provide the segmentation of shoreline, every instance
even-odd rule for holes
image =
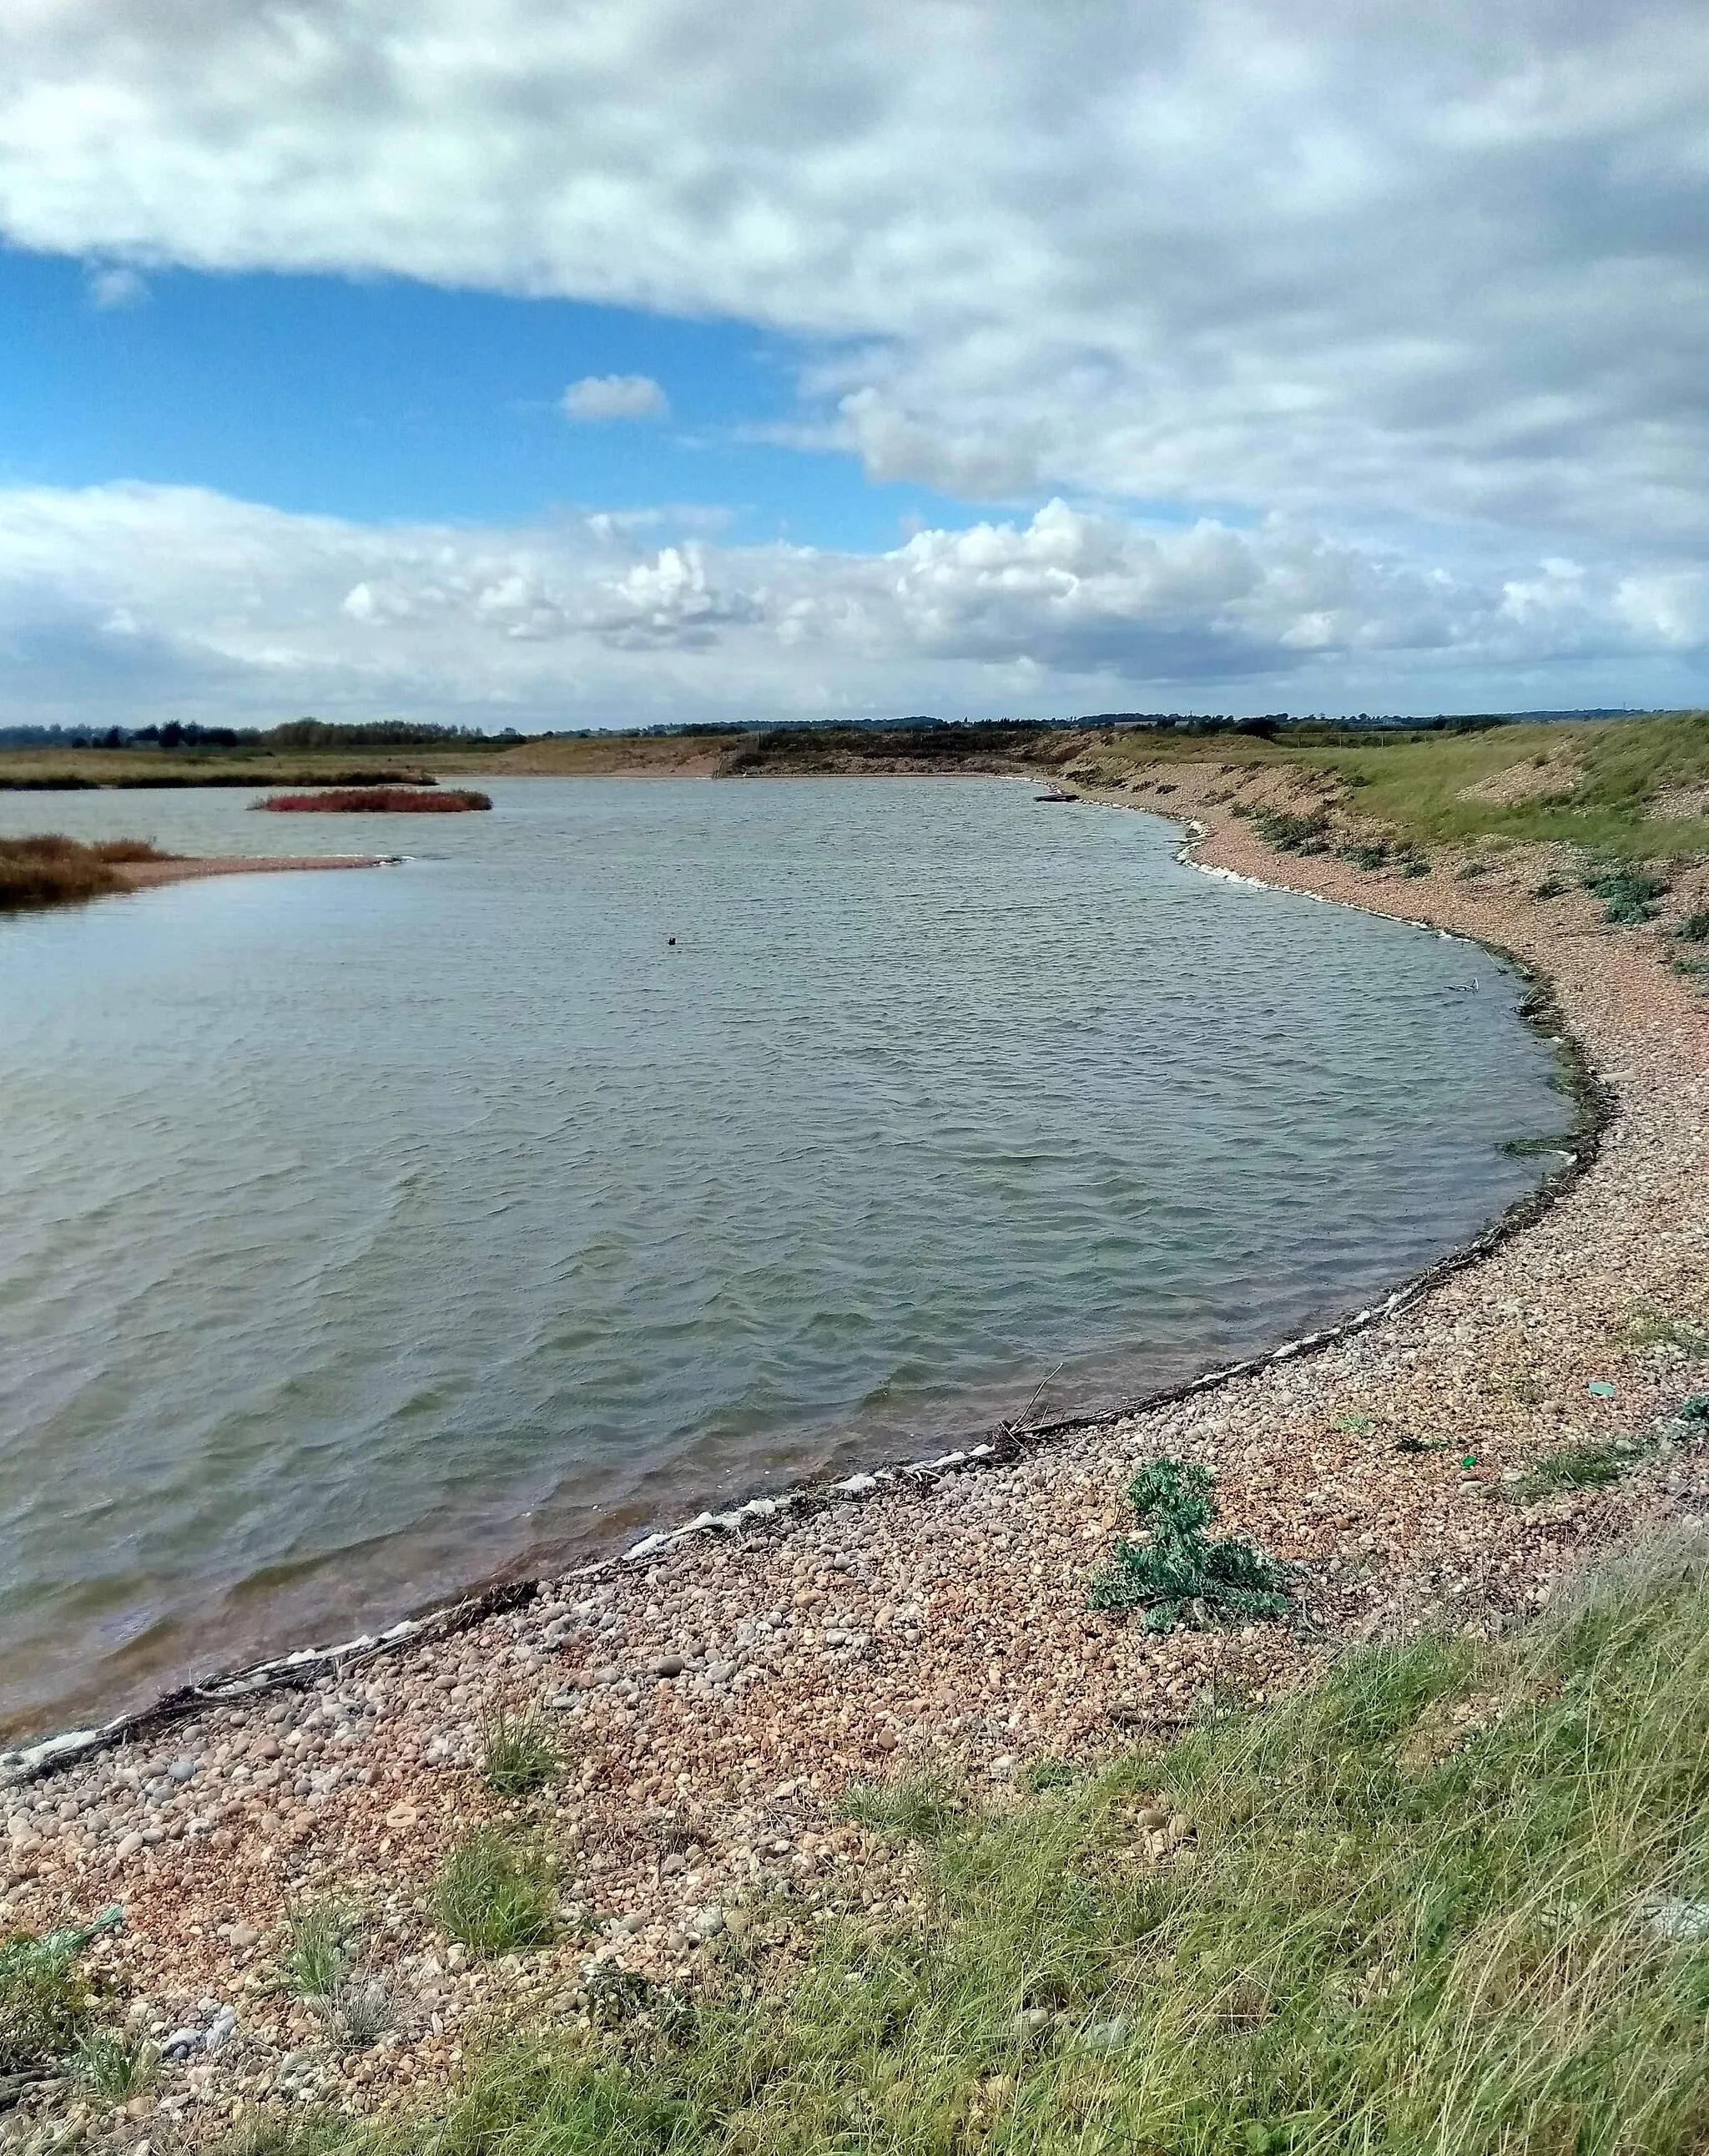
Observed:
[[[1660,964],[1652,941],[1594,927],[1578,897],[1529,908],[1513,880],[1400,886],[1326,859],[1283,858],[1223,816],[1207,824],[1194,863],[1332,900],[1478,938],[1547,978],[1608,1113],[1601,1139],[1531,1197],[1534,1217],[1491,1230],[1345,1329],[1201,1378],[1139,1409],[992,1449],[983,1472],[896,1471],[860,1495],[606,1562],[606,1575],[503,1587],[463,1625],[294,1674],[294,1688],[192,1705],[187,1717],[4,1789],[11,1859],[0,1866],[0,1920],[43,1927],[125,1901],[127,1928],[96,1954],[167,2020],[209,1995],[235,2004],[241,2041],[162,2079],[162,2107],[187,2126],[287,2087],[366,2109],[455,2072],[464,2022],[491,2004],[573,2000],[588,1961],[691,1983],[711,1908],[732,1929],[752,1893],[781,1879],[824,1907],[873,1856],[834,1809],[844,1783],[941,1763],[999,1791],[1037,1758],[1089,1758],[1181,1725],[1208,1689],[1256,1700],[1305,1681],[1343,1645],[1453,1617],[1486,1631],[1517,1621],[1590,1553],[1670,1512],[1709,1511],[1709,1464],[1669,1426],[1670,1412],[1709,1374],[1678,1350],[1624,1337],[1635,1310],[1701,1322],[1709,1262],[1703,1137],[1709,1099],[1709,1015]],[[1152,1637],[1086,1610],[1084,1588],[1122,1524],[1120,1489],[1137,1465],[1168,1453],[1216,1471],[1224,1523],[1297,1566],[1311,1625]],[[492,1973],[453,1967],[423,1907],[434,1861],[473,1818],[527,1815],[559,1840],[573,1899],[604,1921],[596,1933]],[[374,2048],[341,2051],[310,2010],[263,1989],[285,1907],[334,1887],[387,1907],[381,1957],[401,2003],[393,2031]],[[564,1778],[533,1808],[500,1804],[477,1774],[482,1722],[498,1707],[548,1711],[570,1759]],[[1645,1447],[1609,1486],[1517,1502],[1518,1480],[1540,1451],[1590,1441]]]
[[[579,1565],[518,1578],[499,1575],[454,1591],[376,1630],[339,1642],[290,1649],[175,1686],[150,1702],[94,1725],[0,1748],[0,1789],[134,1740],[159,1734],[203,1710],[305,1685],[328,1671],[345,1671],[466,1631],[488,1617],[520,1606],[557,1584],[594,1584],[695,1541],[766,1527],[784,1531],[819,1509],[910,1486],[925,1491],[942,1476],[1012,1464],[1023,1447],[1070,1439],[1218,1389],[1235,1380],[1337,1344],[1406,1309],[1455,1274],[1471,1267],[1537,1219],[1594,1165],[1614,1112],[1613,1101],[1558,1009],[1549,979],[1515,953],[1481,937],[1346,901],[1325,901],[1397,921],[1419,932],[1475,943],[1520,976],[1530,991],[1520,1018],[1557,1050],[1574,1124],[1561,1138],[1562,1166],[1518,1197],[1473,1238],[1397,1284],[1366,1308],[1142,1395],[1111,1400],[1044,1424],[1006,1424],[931,1459],[885,1462],[834,1479],[812,1480],[671,1526],[661,1522],[629,1545]],[[1320,895],[1197,860],[1192,849],[1211,834],[1208,826],[1158,808],[1139,810],[1183,829],[1174,859],[1195,871],[1301,897]],[[264,867],[393,865],[396,856],[265,860]],[[190,858],[181,865],[189,875],[239,872],[243,857]],[[175,880],[176,861],[125,865],[146,884]],[[1139,805],[1107,794],[1087,794],[1098,803],[1132,809]]]

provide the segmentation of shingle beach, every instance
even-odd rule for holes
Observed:
[[[1709,1380],[1681,1332],[1709,1322],[1709,1003],[1667,968],[1661,928],[1611,928],[1582,891],[1535,901],[1548,850],[1512,850],[1466,880],[1445,855],[1428,877],[1365,873],[1332,856],[1282,858],[1216,800],[1217,766],[1173,765],[1167,803],[1142,773],[1127,799],[1194,819],[1197,862],[1478,937],[1514,955],[1547,987],[1606,1103],[1595,1158],[1533,1217],[1396,1309],[1335,1340],[1162,1404],[887,1482],[882,1479],[680,1540],[477,1616],[65,1759],[0,1769],[0,1929],[85,1923],[115,1903],[125,1916],[85,1958],[112,1985],[110,2015],[167,2051],[153,2087],[115,2112],[64,2079],[0,2085],[0,2135],[10,2147],[154,2148],[212,2138],[264,2099],[373,2108],[453,2077],[482,2013],[505,1999],[557,2020],[584,2012],[590,1979],[613,1966],[690,1989],[720,1961],[721,1940],[771,1919],[782,1883],[808,1934],[815,1907],[906,1900],[907,1874],[839,1813],[846,1786],[925,1766],[966,1777],[998,1801],[1041,1758],[1088,1759],[1179,1727],[1212,1692],[1255,1700],[1306,1680],[1347,1643],[1446,1621],[1488,1632],[1519,1621],[1590,1553],[1672,1514],[1709,1512],[1709,1437],[1676,1414]],[[1157,1636],[1087,1609],[1087,1584],[1130,1520],[1121,1493],[1137,1466],[1165,1454],[1214,1471],[1223,1525],[1296,1567],[1306,1622]],[[448,1942],[430,1907],[436,1866],[474,1822],[523,1820],[559,1853],[566,1917],[554,1945],[482,1964]],[[289,1910],[336,1893],[360,1913],[372,2027],[276,1984]],[[542,1795],[506,1804],[480,1773],[485,1730],[500,1706],[549,1717],[566,1766]],[[1594,1445],[1630,1460],[1619,1481],[1531,1499],[1526,1476],[1540,1455]],[[1709,871],[1695,869],[1669,898],[1673,911],[1709,906]]]

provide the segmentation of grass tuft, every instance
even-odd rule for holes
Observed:
[[[76,1946],[16,1931],[0,1938],[0,2075],[30,2070],[65,2056],[90,2029],[93,2011],[90,1986],[76,1960]]]
[[[1262,837],[1279,851],[1304,855],[1324,853],[1328,850],[1328,818],[1322,810],[1306,814],[1256,807],[1251,813],[1251,819]]]
[[[434,1908],[447,1933],[483,1958],[543,1945],[557,1929],[557,1875],[556,1864],[538,1841],[516,1837],[488,1825],[474,1830],[448,1855],[436,1881]]]
[[[358,1919],[350,1903],[337,1897],[310,1902],[289,1915],[290,1943],[279,1965],[280,1975],[286,1988],[299,1997],[331,1999],[339,1990],[354,1960]]]
[[[217,2144],[218,2156],[327,2156],[360,2147],[367,2137],[353,2122],[322,2111],[286,2110],[271,2106],[254,2111],[238,2130]]]
[[[1293,1605],[1282,1568],[1245,1541],[1232,1538],[1208,1541],[1203,1532],[1214,1518],[1212,1477],[1203,1468],[1163,1459],[1141,1471],[1128,1485],[1127,1496],[1151,1536],[1146,1543],[1117,1541],[1113,1565],[1093,1580],[1089,1596],[1091,1608],[1107,1611],[1142,1610],[1146,1629],[1157,1633],[1229,1622],[1242,1623],[1285,1616]]]
[[[562,1770],[563,1758],[547,1724],[536,1714],[512,1717],[500,1709],[485,1726],[482,1772],[490,1787],[500,1796],[513,1799],[531,1794],[550,1784]]]
[[[1639,1348],[1662,1346],[1678,1349],[1691,1358],[1709,1358],[1709,1327],[1691,1319],[1676,1317],[1646,1309],[1635,1312],[1629,1321],[1623,1337],[1626,1343]]]
[[[1630,1455],[1623,1455],[1605,1446],[1585,1445],[1564,1448],[1541,1455],[1532,1463],[1522,1481],[1511,1486],[1515,1502],[1528,1502],[1563,1490],[1602,1487],[1618,1481],[1633,1464]]]
[[[142,2040],[128,2042],[113,2034],[86,2034],[78,2041],[71,2058],[72,2072],[104,2102],[112,2106],[125,2102],[151,2085],[158,2071],[161,2056],[157,2047]]]
[[[907,1777],[886,1787],[856,1783],[849,1789],[840,1807],[845,1817],[882,1838],[927,1843],[940,1838],[959,1824],[967,1810],[966,1800],[947,1776],[926,1774]]]

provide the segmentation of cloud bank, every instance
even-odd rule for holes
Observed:
[[[1050,502],[1030,518],[922,531],[883,555],[722,546],[638,518],[592,516],[509,530],[444,525],[372,526],[283,512],[193,489],[123,485],[0,492],[0,711],[8,718],[282,717],[408,712],[480,724],[560,727],[698,717],[783,718],[928,709],[1023,715],[1102,709],[1357,708],[1383,683],[1408,683],[1414,706],[1465,709],[1497,680],[1533,684],[1535,703],[1560,702],[1563,668],[1663,691],[1709,644],[1709,572],[1633,576],[1558,557],[1481,581],[1337,542],[1287,520],[1242,531],[1210,519],[1171,530]]]
[[[378,273],[745,319],[822,341],[803,422],[860,451],[875,475],[915,477],[973,497],[1050,488],[1336,517],[1447,516],[1704,544],[1709,443],[1700,362],[1709,330],[1703,237],[1709,144],[1709,13],[1687,0],[1533,0],[1424,10],[1394,0],[1097,0],[1055,10],[1024,0],[791,0],[747,14],[698,0],[314,1],[241,9],[202,0],[140,12],[129,0],[24,0],[0,22],[0,225],[23,245],[149,262]]]
[[[377,274],[753,321],[803,341],[798,407],[772,438],[858,454],[874,479],[916,480],[992,510],[983,522],[864,558],[677,544],[631,556],[613,524],[506,533],[361,529],[145,489],[5,500],[6,606],[15,648],[100,654],[149,644],[161,680],[217,679],[243,696],[427,701],[535,716],[867,708],[1233,696],[1239,684],[1276,702],[1454,706],[1701,697],[1708,552],[1709,13],[1691,0],[1526,0],[1425,9],[1390,0],[1096,0],[1050,9],[1027,0],[790,0],[746,13],[699,0],[319,0],[235,9],[218,0],[23,0],[0,17],[0,227],[15,243],[95,261],[94,297],[117,301],[154,264]],[[578,420],[663,417],[659,385],[619,374],[573,384],[564,410]],[[126,527],[182,543],[184,566],[126,554]]]

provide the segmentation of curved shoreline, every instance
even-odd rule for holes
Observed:
[[[762,1521],[608,1561],[600,1578],[518,1584],[442,1614],[441,1629],[358,1650],[281,1688],[212,1702],[0,1793],[12,1855],[0,1861],[0,1921],[44,1928],[122,1901],[127,1928],[91,1953],[172,2028],[232,2000],[241,2041],[166,2073],[159,2102],[172,2118],[285,2088],[370,2110],[457,2072],[465,2027],[497,2005],[571,2012],[591,1965],[691,1984],[706,1928],[775,1884],[826,1905],[865,1845],[836,1810],[844,1785],[915,1767],[959,1773],[1000,1791],[1033,1759],[1088,1759],[1182,1727],[1205,1697],[1259,1701],[1306,1681],[1349,1642],[1446,1623],[1488,1634],[1519,1621],[1591,1553],[1667,1515],[1709,1516],[1709,1457],[1673,1410],[1709,1384],[1709,1366],[1629,1320],[1709,1318],[1709,1012],[1663,968],[1653,937],[1602,928],[1586,900],[1530,905],[1531,855],[1496,879],[1387,885],[1328,858],[1285,864],[1313,896],[1351,903],[1479,938],[1548,977],[1601,1105],[1600,1147],[1532,1195],[1533,1217],[1502,1224],[1342,1329],[1201,1379],[1137,1411],[1007,1438],[980,1452]],[[1302,1622],[1153,1637],[1087,1609],[1085,1588],[1124,1522],[1121,1491],[1137,1465],[1168,1455],[1213,1471],[1224,1523],[1296,1568]],[[562,1849],[572,1897],[600,1919],[594,1933],[485,1972],[449,1965],[429,1912],[433,1868],[472,1823],[521,1818]],[[374,1963],[398,2002],[396,2032],[374,2051],[344,2054],[310,2008],[265,1989],[288,1908],[330,1892],[375,1910]],[[561,1779],[532,1804],[501,1804],[479,1773],[484,1729],[494,1712],[550,1712],[567,1761]],[[1607,1486],[1531,1496],[1523,1477],[1551,1450],[1610,1447],[1626,1471]],[[1278,857],[1225,817],[1195,844],[1202,863],[1274,882]]]
[[[1074,1437],[1221,1389],[1236,1380],[1332,1346],[1403,1312],[1449,1278],[1471,1267],[1543,1216],[1594,1165],[1614,1112],[1612,1096],[1591,1070],[1584,1049],[1559,1009],[1549,976],[1486,937],[1464,936],[1518,973],[1532,992],[1519,1016],[1556,1048],[1575,1112],[1573,1128],[1562,1137],[1566,1164],[1519,1197],[1470,1240],[1398,1284],[1374,1303],[1331,1324],[1144,1394],[1110,1401],[1047,1424],[1000,1424],[993,1436],[929,1459],[884,1464],[830,1481],[812,1481],[648,1532],[627,1548],[567,1570],[479,1582],[377,1630],[334,1644],[296,1648],[174,1687],[146,1705],[100,1723],[0,1751],[0,1787],[52,1773],[103,1750],[162,1732],[203,1710],[308,1685],[330,1672],[341,1674],[400,1651],[447,1639],[526,1603],[553,1584],[594,1584],[702,1538],[788,1526],[821,1508],[910,1486],[925,1491],[943,1476],[1012,1464],[1026,1447]],[[1211,835],[1209,827],[1159,808],[1101,798],[1099,802],[1185,826],[1174,860],[1193,870],[1298,897],[1319,895],[1198,860],[1193,847]],[[239,871],[249,864],[235,857],[128,865],[141,886]],[[252,865],[268,869],[393,865],[398,857],[339,858],[267,860]],[[1434,935],[1454,934],[1428,922],[1342,901],[1328,901]]]

